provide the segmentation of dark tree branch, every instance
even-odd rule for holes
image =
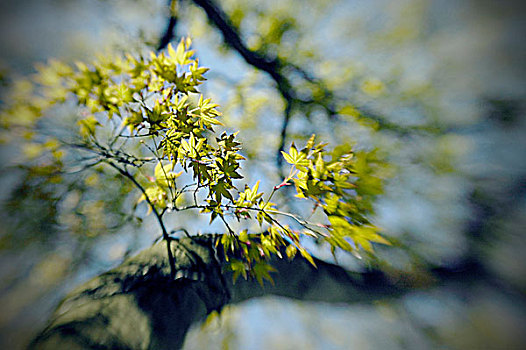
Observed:
[[[210,22],[222,33],[225,43],[239,53],[245,60],[249,64],[260,70],[267,72],[276,82],[279,85],[289,81],[281,73],[281,64],[279,60],[275,59],[269,59],[258,53],[249,49],[242,40],[240,35],[237,29],[223,10],[211,0],[194,0],[193,2],[205,11]]]
[[[274,81],[285,103],[284,118],[280,134],[281,138],[280,145],[276,154],[276,164],[282,176],[282,160],[281,153],[286,142],[287,130],[292,113],[292,107],[307,106],[313,104],[322,107],[330,119],[338,115],[337,105],[346,101],[340,101],[321,81],[305,70],[294,64],[278,58],[270,58],[259,52],[249,49],[242,39],[238,30],[227,15],[214,0],[192,0],[195,4],[204,10],[211,24],[221,32],[225,43],[231,48],[240,54],[248,64],[259,70],[266,72]],[[378,128],[391,131],[403,136],[416,131],[425,132],[437,132],[437,127],[419,126],[401,126],[388,120],[384,117],[362,108],[357,108],[359,113],[377,124]],[[287,71],[296,72],[308,83],[313,84],[321,91],[321,96],[316,98],[301,99],[286,74]]]
[[[253,279],[240,279],[234,284],[225,259],[221,245],[216,245],[219,235],[203,235],[175,240],[170,248],[175,258],[176,276],[172,279],[163,244],[157,244],[126,261],[118,267],[91,280],[68,295],[57,308],[50,324],[31,344],[30,349],[176,349],[182,347],[186,333],[191,325],[204,319],[210,312],[222,309],[225,305],[267,295],[276,295],[300,300],[342,303],[371,303],[380,299],[396,298],[412,291],[450,283],[462,283],[483,280],[485,275],[478,264],[460,264],[451,268],[432,269],[432,278],[416,278],[412,275],[399,275],[396,280],[379,271],[349,272],[338,266],[316,259],[317,269],[299,255],[291,261],[274,257],[270,262],[277,270],[273,277],[275,283],[262,287]]]
[[[284,116],[281,131],[280,138],[280,142],[276,156],[276,160],[279,173],[281,179],[284,179],[285,177],[283,173],[283,157],[281,153],[285,148],[286,139],[287,131],[291,116],[292,111],[293,99],[288,99],[284,102],[286,103],[285,108]]]
[[[281,131],[281,144],[277,152],[277,163],[280,173],[282,172],[281,167],[282,163],[281,158],[281,151],[286,140],[287,128],[291,115],[292,101],[298,100],[297,95],[290,82],[283,72],[283,68],[288,65],[276,58],[271,59],[255,51],[249,49],[243,41],[237,29],[223,10],[211,0],[194,0],[194,3],[202,8],[206,13],[209,20],[222,34],[225,43],[240,54],[248,64],[267,73],[274,81],[285,103],[285,111],[284,120]]]
[[[170,16],[168,24],[166,29],[161,39],[157,48],[157,51],[160,51],[166,47],[171,41],[174,38],[175,34],[175,29],[177,22],[177,17],[173,16]]]
[[[161,38],[157,47],[157,51],[161,51],[163,49],[174,39],[175,35],[175,30],[177,23],[177,18],[175,10],[177,0],[170,0],[169,4],[170,10],[170,15],[169,20],[163,35]]]

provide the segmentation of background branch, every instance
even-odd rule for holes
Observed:
[[[211,24],[222,33],[224,43],[240,54],[247,63],[256,69],[266,72],[274,81],[278,90],[284,101],[285,106],[279,146],[276,152],[276,162],[281,178],[283,178],[281,153],[286,142],[288,127],[293,112],[293,108],[313,104],[319,105],[325,110],[329,118],[335,118],[338,114],[338,105],[346,101],[340,101],[334,94],[322,81],[297,65],[280,58],[270,58],[263,53],[251,50],[242,39],[239,31],[219,5],[212,0],[193,0],[193,3],[202,8],[205,12]],[[402,136],[415,132],[437,132],[440,128],[433,126],[401,126],[374,112],[360,107],[354,107],[359,114],[374,122],[379,129],[388,130]],[[317,98],[301,99],[286,74],[287,71],[296,72],[307,82],[316,85],[322,95]]]
[[[162,37],[161,38],[157,47],[157,51],[161,51],[163,49],[174,39],[175,35],[175,30],[177,23],[177,17],[176,12],[177,0],[170,0],[169,2],[170,16],[166,28]]]

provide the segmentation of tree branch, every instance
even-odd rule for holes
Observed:
[[[279,81],[288,81],[280,72],[281,65],[279,60],[275,59],[269,59],[258,53],[249,49],[242,40],[236,28],[223,10],[211,0],[193,0],[194,3],[205,11],[210,22],[222,33],[225,43],[239,53],[245,60],[249,64],[260,70],[267,72],[278,84],[279,87]]]
[[[161,51],[163,49],[172,41],[175,36],[175,30],[177,23],[176,8],[177,4],[177,0],[169,0],[170,15],[169,20],[163,35],[161,38],[157,47],[157,51]]]
[[[133,349],[177,349],[183,345],[185,335],[191,325],[202,320],[212,311],[222,309],[225,305],[267,295],[274,295],[303,300],[342,303],[371,303],[379,299],[394,298],[411,291],[456,281],[465,284],[467,280],[483,279],[479,266],[466,264],[433,270],[433,279],[416,279],[409,276],[400,276],[396,281],[379,271],[370,271],[362,273],[346,271],[341,267],[315,259],[317,269],[298,254],[292,261],[273,257],[270,262],[277,271],[273,276],[275,285],[266,284],[263,288],[253,279],[239,280],[234,284],[225,259],[218,235],[202,235],[174,240],[171,251],[175,257],[176,279],[171,278],[170,269],[162,244],[157,244],[126,261],[118,267],[91,280],[68,295],[57,308],[50,324],[31,344],[30,349],[89,349],[98,348]]]
[[[292,110],[292,106],[293,102],[292,99],[287,99],[285,108],[284,117],[281,130],[280,136],[280,142],[276,156],[276,161],[279,173],[281,179],[284,180],[285,178],[282,167],[283,163],[283,157],[281,153],[285,148],[286,139],[287,131],[291,116]]]
[[[282,96],[285,102],[285,111],[284,120],[281,131],[281,145],[285,143],[287,128],[291,115],[292,102],[297,99],[297,95],[289,80],[283,73],[283,69],[286,65],[280,60],[276,58],[271,59],[255,51],[249,49],[242,39],[237,29],[223,10],[211,0],[194,0],[193,2],[205,11],[209,20],[222,34],[225,43],[240,54],[248,64],[267,73],[275,82],[278,90]],[[278,168],[281,174],[281,151],[284,147],[280,146],[277,152],[277,162]]]
[[[348,101],[340,101],[324,83],[302,68],[292,63],[279,58],[270,58],[259,52],[249,49],[242,39],[238,30],[227,15],[214,0],[192,0],[195,4],[204,10],[211,24],[220,31],[226,44],[241,55],[248,64],[259,70],[266,72],[274,81],[285,103],[283,121],[280,133],[281,137],[280,144],[276,153],[276,162],[281,178],[283,178],[281,152],[284,148],[286,141],[288,127],[292,114],[293,107],[315,104],[323,108],[331,119],[339,114],[337,106]],[[388,130],[403,136],[415,132],[437,132],[439,127],[429,126],[401,126],[371,111],[361,108],[356,108],[359,114],[376,123],[379,129]],[[301,99],[286,74],[287,71],[297,72],[308,83],[316,85],[322,95],[316,98]]]

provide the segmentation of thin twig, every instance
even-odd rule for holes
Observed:
[[[161,216],[150,199],[142,185],[140,185],[133,175],[132,175],[126,170],[119,167],[109,160],[105,160],[106,163],[133,182],[133,183],[143,194],[147,203],[149,204],[161,228],[162,232],[163,238],[166,242],[167,246],[167,251],[170,269],[170,275],[173,280],[175,277],[175,261],[171,249],[170,245],[171,239],[167,231]]]

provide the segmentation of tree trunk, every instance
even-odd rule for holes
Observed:
[[[225,262],[221,246],[216,247],[217,235],[205,235],[191,238],[185,238],[171,241],[171,247],[176,263],[176,278],[172,281],[164,242],[159,243],[129,259],[116,268],[93,279],[70,293],[61,303],[55,312],[49,325],[30,345],[30,349],[177,349],[182,347],[186,333],[192,324],[202,320],[211,312],[228,304],[266,295],[275,295],[304,300],[353,303],[358,302],[369,302],[383,298],[397,296],[409,287],[393,283],[379,272],[355,273],[316,259],[317,269],[299,255],[292,260],[274,258],[271,263],[278,272],[273,274],[274,284],[266,283],[263,288],[253,279],[244,280],[240,278],[234,285],[231,273],[224,272]]]

